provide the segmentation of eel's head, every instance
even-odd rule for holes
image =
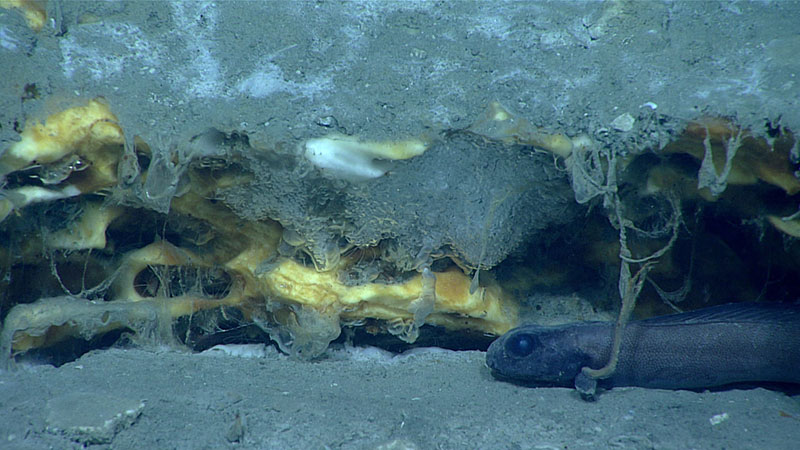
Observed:
[[[546,327],[531,325],[527,325],[512,330],[494,341],[487,350],[486,363],[496,378],[529,384],[572,387],[576,376],[580,369],[591,360],[578,345],[574,328],[569,326]]]

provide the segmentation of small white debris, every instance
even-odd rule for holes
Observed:
[[[267,347],[263,344],[220,344],[202,352],[201,354],[215,356],[228,356],[244,358],[253,358],[257,359],[266,358],[268,355]]]
[[[723,413],[721,414],[717,414],[713,416],[709,419],[710,425],[715,426],[729,419],[729,414],[727,413]]]
[[[633,127],[634,122],[635,124],[635,119],[632,115],[628,113],[624,113],[615,118],[611,123],[612,128],[619,131],[625,132],[630,131]]]
[[[643,103],[645,104],[640,105],[640,108],[647,107],[651,108],[652,110],[656,110],[658,106],[656,103],[648,101],[649,102]]]
[[[6,50],[11,51],[16,51],[21,44],[19,40],[12,36],[12,34],[8,28],[4,26],[0,26],[0,47]]]

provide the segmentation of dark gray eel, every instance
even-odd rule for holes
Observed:
[[[722,305],[694,311],[629,322],[625,328],[617,368],[612,377],[597,381],[600,387],[631,386],[670,389],[699,389],[743,382],[765,382],[800,383],[800,304],[770,303],[741,303]],[[487,365],[496,377],[530,384],[572,387],[578,384],[576,379],[584,365],[596,369],[605,365],[609,358],[614,324],[609,322],[584,322],[551,327],[528,325],[513,329],[492,343],[486,355]]]

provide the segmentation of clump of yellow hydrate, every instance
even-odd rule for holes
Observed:
[[[77,106],[51,115],[43,122],[35,121],[27,123],[20,135],[20,139],[0,153],[0,179],[19,171],[27,171],[28,177],[40,182],[5,189],[0,199],[0,223],[12,212],[33,203],[54,201],[78,196],[84,193],[94,193],[111,188],[117,184],[117,167],[123,152],[124,137],[116,117],[105,102],[100,98],[91,100],[84,106]]]
[[[38,122],[27,124],[22,131],[20,141],[13,144],[0,156],[0,174],[5,174],[22,169],[33,164],[45,164],[52,163],[76,151],[85,154],[94,153],[110,144],[122,144],[123,136],[116,117],[101,99],[93,99],[85,106],[74,107],[49,116],[44,123]]]
[[[0,8],[7,9],[14,9],[20,12],[23,16],[28,26],[33,30],[38,32],[42,29],[47,19],[46,8],[45,10],[46,0],[0,0]]]

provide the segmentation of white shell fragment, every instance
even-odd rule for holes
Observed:
[[[304,156],[313,164],[325,172],[335,177],[355,181],[360,181],[381,177],[390,167],[390,161],[405,159],[420,155],[427,149],[427,145],[420,140],[415,139],[404,141],[390,142],[375,142],[361,141],[352,136],[332,135],[327,137],[310,139],[305,142]]]
[[[612,128],[618,131],[626,132],[631,130],[635,122],[635,118],[629,113],[624,113],[615,118],[611,123]]]

